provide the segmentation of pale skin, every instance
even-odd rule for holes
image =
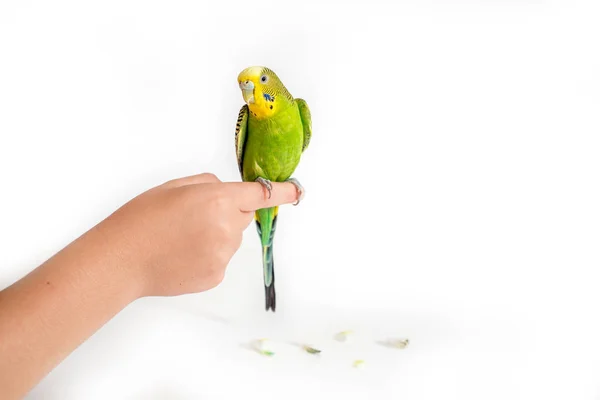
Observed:
[[[139,298],[149,296],[172,296],[205,291],[217,286],[223,279],[226,267],[241,243],[243,230],[252,222],[256,209],[294,203],[297,199],[297,189],[292,183],[274,183],[270,199],[260,183],[238,182],[223,183],[213,174],[202,174],[170,181],[151,189],[134,198],[23,278],[0,292],[0,386],[3,399],[20,399],[48,373],[91,335],[129,304]]]

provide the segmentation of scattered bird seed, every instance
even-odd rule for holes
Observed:
[[[258,340],[257,341],[257,346],[256,344],[257,351],[261,354],[269,357],[274,355],[275,353],[272,351],[265,348],[265,342],[269,341],[267,340],[269,339],[260,339]]]
[[[304,350],[309,353],[312,354],[318,354],[322,351],[309,346],[303,346]]]
[[[348,330],[337,333],[335,336],[335,340],[339,341],[340,342],[345,342],[349,341],[350,337],[349,339],[350,336],[353,332],[351,330]]]
[[[398,339],[396,340],[392,340],[391,343],[394,347],[401,349],[403,349],[407,347],[409,343],[409,339]]]

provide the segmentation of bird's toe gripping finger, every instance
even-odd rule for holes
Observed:
[[[302,200],[303,200],[305,194],[305,190],[298,180],[294,178],[291,178],[286,181],[291,183],[296,187],[298,196],[297,201],[292,205],[297,206],[300,202]]]
[[[268,198],[270,199],[271,197],[272,185],[270,181],[261,177],[260,177],[255,180],[255,181],[261,184],[268,192]]]

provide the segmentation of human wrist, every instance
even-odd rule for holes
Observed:
[[[92,274],[104,285],[113,288],[113,293],[120,293],[119,297],[124,306],[145,295],[147,285],[146,283],[144,255],[142,251],[137,250],[131,241],[127,239],[128,233],[120,229],[117,222],[109,218],[93,228],[80,238],[83,243],[83,247],[94,253],[87,259],[99,260],[88,266]]]

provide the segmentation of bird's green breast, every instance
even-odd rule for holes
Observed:
[[[267,119],[258,119],[250,114],[248,121],[247,136],[243,160],[243,181],[253,181],[259,177],[274,181],[283,182],[291,176],[299,162],[302,151],[303,135],[303,129],[297,104],[293,103],[290,107],[282,110],[272,117]]]

